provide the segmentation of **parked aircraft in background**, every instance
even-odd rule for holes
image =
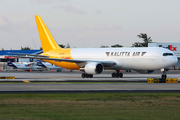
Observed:
[[[32,70],[40,70],[43,68],[40,66],[35,65],[37,64],[31,63],[21,63],[23,64],[17,63],[12,63],[8,57],[7,60],[7,65],[14,68],[14,69],[18,69],[29,70],[27,71]]]
[[[52,70],[56,70],[57,72],[61,72],[62,68],[57,66],[50,63],[44,62],[39,61],[41,60],[37,60],[37,65],[43,67],[45,69]]]
[[[145,47],[137,48],[139,47],[133,48],[80,48],[64,49],[60,47],[59,46],[56,42],[45,24],[39,15],[36,15],[35,17],[43,51],[43,53],[39,55],[34,55],[34,56],[26,54],[27,55],[21,54],[21,56],[17,55],[16,57],[27,58],[42,59],[42,60],[50,63],[67,69],[78,70],[83,71],[82,75],[83,79],[85,77],[93,77],[93,74],[99,74],[103,73],[104,70],[113,70],[117,71],[112,73],[112,77],[123,77],[123,74],[118,71],[123,70],[134,70],[140,73],[151,73],[155,70],[159,70],[163,71],[162,78],[164,79],[167,77],[166,72],[167,72],[167,68],[176,64],[177,62],[177,57],[170,50],[162,48],[156,47]]]

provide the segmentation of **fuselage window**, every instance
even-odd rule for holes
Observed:
[[[171,53],[163,53],[163,56],[173,56],[173,54]]]

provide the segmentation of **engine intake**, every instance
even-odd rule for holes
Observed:
[[[86,64],[84,69],[87,74],[100,74],[104,71],[104,67],[101,63],[91,62]]]

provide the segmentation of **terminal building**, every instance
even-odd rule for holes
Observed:
[[[40,54],[44,51],[40,50],[3,50],[1,51],[0,52],[0,70],[6,70],[7,68],[7,58],[11,58],[9,59],[13,62],[21,62],[19,63],[28,62],[34,62],[37,60],[29,59],[19,58],[13,57],[9,57],[9,55],[16,55],[12,53],[19,53],[30,54],[37,55],[35,54]]]

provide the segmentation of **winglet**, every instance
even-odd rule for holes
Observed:
[[[39,15],[35,15],[35,17],[36,21],[39,34],[40,39],[41,41],[43,52],[45,52],[56,49],[61,49],[54,39],[47,27]]]

